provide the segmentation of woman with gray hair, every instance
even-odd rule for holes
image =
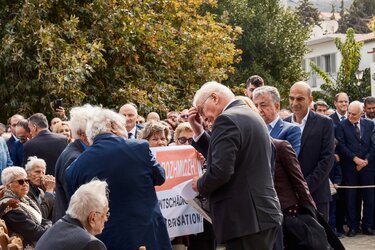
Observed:
[[[104,224],[108,219],[109,215],[109,211],[107,195],[108,190],[106,182],[95,179],[90,182],[79,187],[71,198],[67,212],[65,216],[54,224],[52,228],[45,233],[38,242],[35,249],[46,249],[63,250],[67,249],[84,250],[103,250],[107,249],[103,242],[96,238],[95,235],[100,234],[104,228]]]
[[[26,171],[20,167],[8,167],[2,171],[1,178],[4,185],[4,195],[0,201],[1,205],[9,204],[9,201],[16,201],[17,206],[8,206],[4,213],[5,213],[2,217],[10,231],[22,237],[24,245],[28,245],[33,246],[36,242],[51,225],[50,221],[43,219],[39,208],[36,203],[27,196],[29,189],[29,180],[27,177]]]
[[[150,146],[150,147],[167,146],[170,139],[169,137],[170,131],[168,126],[163,124],[162,122],[150,121],[151,122],[147,122],[142,130],[140,135],[140,139],[144,139],[148,141]]]

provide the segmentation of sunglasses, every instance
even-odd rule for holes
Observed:
[[[178,140],[180,144],[185,144],[187,141],[190,145],[193,141],[193,138],[179,137]]]
[[[182,115],[179,117],[184,118],[188,118],[188,115]]]
[[[24,185],[25,183],[28,184],[30,183],[30,180],[28,179],[18,179],[20,180],[16,180],[12,182],[18,182],[19,185]]]

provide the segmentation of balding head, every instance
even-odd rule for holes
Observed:
[[[138,115],[136,107],[132,104],[129,103],[124,105],[119,109],[119,113],[126,117],[126,129],[129,133],[136,125],[136,122]]]
[[[311,95],[311,89],[309,85],[307,83],[300,81],[301,82],[297,82],[291,87],[289,95],[289,102],[290,108],[293,112],[294,120],[298,122],[299,123],[301,123],[303,118],[305,117],[308,112],[308,110],[313,100],[312,96]]]
[[[353,124],[357,123],[359,121],[362,114],[363,109],[363,105],[361,102],[357,101],[354,101],[349,105],[348,110],[348,120]]]
[[[158,113],[154,112],[150,112],[147,116],[146,120],[148,121],[146,122],[152,121],[160,122],[158,121],[160,121],[160,117]]]

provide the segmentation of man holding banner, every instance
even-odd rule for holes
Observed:
[[[197,92],[193,101],[193,107],[189,111],[189,120],[194,132],[194,139],[193,146],[207,158],[207,171],[200,178],[194,177],[192,184],[193,189],[209,197],[213,225],[217,241],[225,244],[227,250],[255,249],[262,250],[272,249],[282,221],[282,215],[279,202],[273,184],[271,170],[271,163],[272,149],[268,131],[262,118],[240,100],[235,100],[234,95],[229,88],[216,82],[207,82]],[[204,131],[202,123],[213,123],[211,135]]]

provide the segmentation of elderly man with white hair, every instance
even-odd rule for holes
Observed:
[[[75,139],[74,142],[70,143],[61,154],[58,159],[56,163],[55,169],[56,185],[56,190],[55,203],[53,212],[52,221],[55,222],[64,216],[69,203],[69,198],[65,180],[64,175],[65,170],[89,145],[86,134],[86,130],[87,124],[100,109],[99,107],[95,107],[87,104],[79,107],[74,107],[70,112],[70,118],[69,125],[71,129],[73,138]]]
[[[24,246],[28,245],[33,246],[47,229],[51,226],[51,222],[42,218],[41,212],[37,204],[27,196],[29,189],[29,180],[26,171],[20,167],[8,167],[2,171],[1,176],[2,182],[4,186],[4,194],[0,201],[1,208],[7,207],[1,217],[5,222],[9,231],[22,237],[23,239]]]
[[[46,249],[63,250],[67,249],[82,250],[103,250],[107,249],[103,242],[96,238],[95,236],[101,233],[109,216],[109,211],[107,195],[107,184],[105,181],[93,180],[92,181],[79,187],[72,197],[66,215],[52,226],[40,239],[37,243],[35,249],[45,250]]]
[[[32,156],[34,157],[29,157],[28,161],[25,166],[25,169],[27,173],[28,177],[30,181],[30,186],[29,190],[28,195],[39,207],[41,211],[43,218],[47,219],[51,219],[54,201],[54,196],[55,178],[50,175],[45,175],[46,167],[46,162],[42,159]]]
[[[65,178],[67,182],[70,195],[80,186],[95,177],[108,182],[110,192],[109,199],[111,210],[111,216],[108,221],[103,232],[99,237],[106,245],[110,249],[134,250],[142,246],[154,250],[170,250],[171,246],[164,219],[160,209],[154,186],[163,184],[165,180],[165,171],[156,160],[150,150],[148,142],[141,140],[126,140],[127,131],[124,126],[125,122],[123,116],[107,109],[98,112],[88,123],[86,132],[90,146],[65,170]]]

